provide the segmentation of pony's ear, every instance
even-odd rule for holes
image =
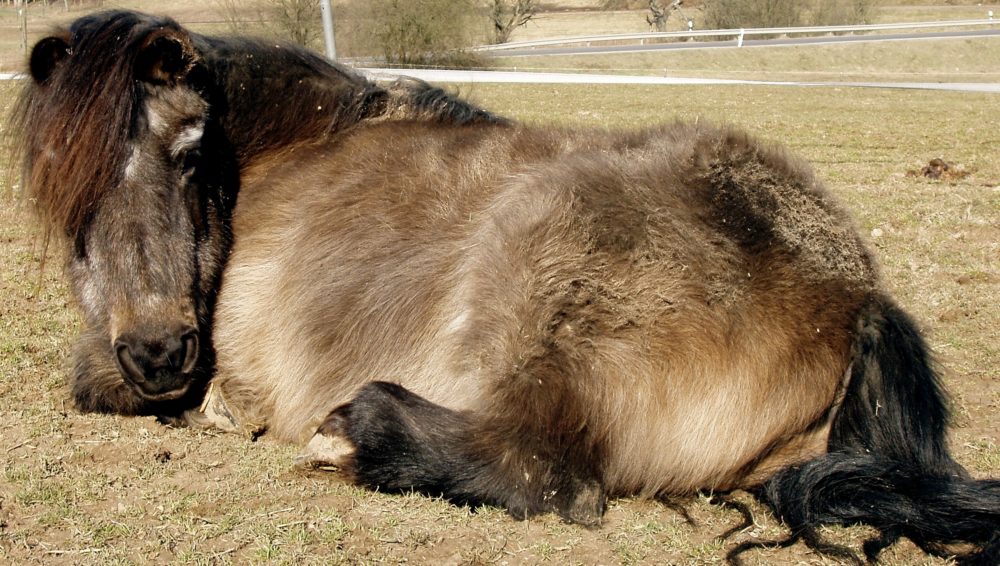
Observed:
[[[136,78],[150,83],[172,85],[184,80],[188,73],[194,65],[197,59],[197,54],[187,35],[177,30],[165,30],[151,36],[140,50],[135,70]]]
[[[59,63],[70,54],[70,46],[64,37],[51,36],[38,41],[32,49],[29,65],[32,78],[38,84],[44,84],[49,78]]]

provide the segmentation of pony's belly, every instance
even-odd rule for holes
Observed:
[[[434,362],[436,358],[445,358],[444,354],[401,358],[395,368],[385,365],[380,377],[374,377],[370,367],[340,367],[334,371],[324,368],[323,360],[311,358],[307,355],[291,353],[291,348],[271,351],[268,362],[239,355],[238,341],[234,341],[219,351],[219,371],[215,381],[222,389],[228,403],[235,405],[242,424],[251,428],[263,428],[283,440],[300,443],[308,439],[333,409],[352,400],[359,389],[371,381],[391,381],[435,403],[454,410],[468,409],[478,394],[478,380],[473,376],[451,374],[444,364]]]
[[[610,493],[626,495],[687,494],[702,490],[728,490],[755,485],[768,476],[763,470],[773,470],[824,454],[829,427],[825,426],[781,440],[783,423],[770,422],[755,409],[739,410],[738,394],[720,393],[703,397],[689,398],[686,407],[656,406],[636,399],[636,415],[649,415],[643,419],[636,418],[618,428],[609,458],[606,481]]]
[[[845,374],[841,363],[824,363],[825,355],[816,357],[816,365],[787,373],[766,363],[752,364],[747,357],[737,356],[731,359],[711,358],[673,358],[669,364],[653,364],[647,359],[633,358],[627,372],[620,363],[595,365],[617,395],[608,395],[600,405],[603,415],[598,417],[612,423],[605,480],[610,493],[651,496],[662,493],[684,494],[706,489],[727,490],[758,484],[770,471],[824,454],[829,430],[830,410]]]

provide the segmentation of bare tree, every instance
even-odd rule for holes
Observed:
[[[674,11],[679,9],[683,0],[675,0],[665,9],[658,0],[649,0],[649,10],[652,13],[646,16],[647,23],[658,32],[666,31],[666,24],[670,14]]]
[[[704,26],[709,29],[723,29],[761,27],[791,27],[803,25],[828,25],[870,22],[875,8],[881,0],[804,0],[797,2],[786,0],[703,0]]]
[[[483,24],[483,11],[478,9],[477,0],[356,0],[353,26],[358,26],[353,31],[355,39],[360,36],[368,49],[382,55],[388,63],[410,65],[472,66],[476,64],[475,55],[465,50],[471,45],[482,42]]]
[[[318,0],[261,0],[255,3],[249,3],[244,0],[212,0],[225,21],[229,32],[237,35],[252,34],[270,36],[287,40],[306,47],[319,47],[322,36],[320,13],[320,4]]]
[[[320,6],[318,0],[267,0],[269,11],[275,19],[275,23],[281,35],[303,46],[312,46],[320,37]]]
[[[252,25],[263,17],[258,9],[255,14],[251,9],[246,7],[240,0],[214,0],[214,4],[221,13],[226,23],[229,32],[233,34],[247,34],[252,32]]]
[[[787,0],[705,0],[703,4],[704,25],[706,29],[728,29],[762,27],[791,27],[803,25],[806,9],[806,2],[794,2]]]
[[[492,40],[495,44],[506,43],[515,29],[528,23],[535,15],[537,11],[537,0],[491,0],[490,13]]]

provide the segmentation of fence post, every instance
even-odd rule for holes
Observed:
[[[27,23],[27,4],[26,0],[15,0],[15,6],[17,10],[18,20],[20,30],[20,41],[22,50],[24,54],[28,54]]]
[[[321,15],[323,22],[323,26],[326,51],[326,56],[331,60],[336,60],[336,52],[332,8],[330,0],[321,0]]]
[[[743,45],[744,39],[744,34],[745,30],[741,27],[738,37],[738,43],[737,45],[740,49]]]

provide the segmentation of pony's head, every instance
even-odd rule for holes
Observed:
[[[84,327],[74,351],[73,387],[77,404],[84,410],[169,413],[196,401],[214,366],[211,325],[216,293],[230,244],[231,220],[242,173],[260,156],[339,135],[371,118],[421,119],[457,124],[502,123],[506,121],[426,84],[407,81],[386,89],[305,49],[244,38],[217,38],[190,33],[170,19],[123,11],[110,11],[84,17],[36,43],[30,58],[30,76],[14,113],[13,127],[27,195],[52,234],[66,243],[68,276],[84,317]]]
[[[19,120],[27,194],[54,235],[67,243],[67,273],[84,318],[84,328],[75,352],[75,382],[104,380],[105,396],[91,383],[77,389],[89,391],[90,399],[76,398],[83,409],[136,412],[149,404],[184,398],[202,373],[196,370],[211,363],[207,352],[209,305],[220,265],[226,230],[220,224],[220,190],[203,190],[219,181],[199,166],[210,152],[203,152],[209,107],[198,86],[201,61],[191,37],[172,20],[122,12],[107,12],[82,19],[35,44],[30,60],[31,81],[21,98]],[[121,376],[113,385],[110,375]]]

